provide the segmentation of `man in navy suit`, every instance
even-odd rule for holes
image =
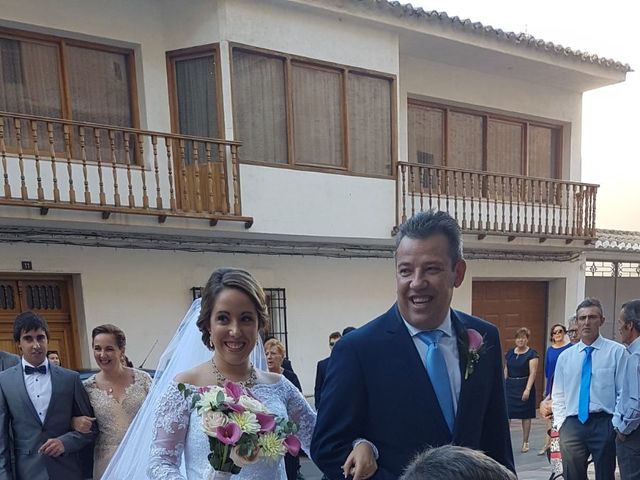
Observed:
[[[384,314],[343,338],[334,348],[322,391],[322,407],[319,411],[310,455],[329,479],[344,478],[343,468],[355,478],[397,479],[416,454],[427,448],[451,443],[480,450],[515,472],[506,407],[502,369],[502,355],[497,327],[485,321],[450,308],[453,290],[462,284],[466,269],[462,254],[460,229],[456,221],[446,213],[429,211],[412,217],[400,227],[396,241],[397,302]],[[358,449],[370,451],[371,445],[377,456],[377,469],[363,468]]]
[[[327,367],[330,359],[330,356],[317,363],[317,368],[314,391],[314,398],[316,411],[319,407],[322,388],[326,374]],[[342,336],[338,331],[331,333],[329,337],[329,344],[331,350]]]

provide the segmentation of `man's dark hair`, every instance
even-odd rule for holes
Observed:
[[[336,330],[329,335],[329,339],[340,338],[342,337],[342,334]]]
[[[640,332],[640,299],[634,299],[623,304],[621,308],[623,315],[623,319],[625,323],[631,323],[634,329],[638,332]]]
[[[577,306],[576,311],[576,317],[577,319],[577,314],[580,309],[592,307],[596,307],[600,310],[600,314],[603,318],[604,314],[604,313],[602,305],[599,299],[595,298],[586,298]]]
[[[481,452],[464,447],[448,445],[427,450],[419,454],[408,466],[400,480],[421,480],[434,478],[440,480],[516,480],[516,476],[504,466]]]
[[[407,237],[413,239],[422,240],[438,234],[442,234],[447,238],[449,246],[449,255],[452,261],[452,269],[463,257],[461,231],[457,221],[447,213],[442,211],[430,210],[418,213],[408,219],[400,225],[396,238],[396,251],[403,238]]]
[[[343,337],[349,333],[357,329],[356,328],[351,326],[350,326],[343,328],[342,335]]]
[[[19,314],[14,321],[13,332],[13,336],[15,343],[19,342],[22,334],[34,330],[43,329],[48,339],[50,338],[48,326],[47,322],[40,316],[34,312],[28,311]]]

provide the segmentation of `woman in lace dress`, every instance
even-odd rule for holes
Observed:
[[[284,376],[255,369],[249,359],[258,337],[258,330],[266,325],[267,315],[264,292],[248,272],[237,269],[219,269],[213,273],[204,290],[197,325],[202,335],[202,342],[215,353],[212,359],[178,375],[157,404],[153,429],[153,440],[147,472],[149,478],[161,480],[176,480],[186,478],[179,470],[183,453],[187,479],[205,479],[213,475],[207,457],[210,450],[207,436],[202,429],[200,417],[177,388],[179,382],[195,387],[222,385],[226,380],[246,385],[272,414],[290,419],[299,425],[298,436],[304,449],[308,451],[316,417],[315,413],[298,390]],[[286,480],[283,461],[260,460],[254,464],[244,466],[238,475],[234,475],[232,479],[257,479]]]
[[[101,478],[106,468],[128,429],[132,421],[148,394],[152,379],[146,372],[124,366],[122,360],[125,352],[126,340],[124,333],[121,329],[113,325],[106,324],[94,328],[92,332],[92,342],[94,357],[101,371],[83,382],[98,422],[99,432],[94,451],[93,479],[97,480]],[[74,428],[79,431],[84,431],[93,419],[86,417],[74,418]]]

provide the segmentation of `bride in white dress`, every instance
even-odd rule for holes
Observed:
[[[226,380],[244,383],[272,414],[292,420],[299,425],[298,437],[304,450],[308,452],[316,418],[316,414],[298,390],[283,376],[268,372],[264,352],[257,330],[266,324],[267,314],[264,293],[250,274],[244,270],[226,268],[217,270],[211,276],[201,298],[195,301],[178,327],[175,335],[160,359],[151,390],[105,472],[101,480],[196,480],[211,478],[213,474],[207,458],[209,451],[208,438],[202,429],[200,417],[177,389],[177,383],[186,383],[194,387],[220,385]],[[284,461],[261,460],[254,464],[244,466],[239,474],[232,476],[232,480],[266,479],[271,480],[286,480]],[[344,469],[353,473],[357,470],[364,473],[359,478],[369,478],[377,468],[372,450],[363,443],[352,450]]]
[[[203,293],[201,309],[197,324],[202,336],[202,342],[216,352],[211,359],[177,375],[156,407],[153,428],[153,440],[146,474],[151,478],[161,480],[176,480],[186,478],[180,471],[181,458],[183,453],[187,480],[208,478],[212,473],[207,457],[210,451],[208,440],[202,429],[200,417],[191,404],[178,390],[177,384],[182,383],[194,387],[223,385],[226,380],[246,385],[271,413],[289,419],[297,423],[299,427],[298,437],[304,450],[308,451],[316,418],[316,414],[298,390],[283,376],[255,369],[250,361],[250,356],[258,338],[258,330],[266,325],[267,315],[264,293],[249,273],[238,269],[219,269],[212,274]],[[244,466],[240,473],[230,478],[234,479],[263,479],[286,480],[284,461],[270,461],[262,459],[256,463]]]

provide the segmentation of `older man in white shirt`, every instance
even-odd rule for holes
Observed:
[[[622,342],[627,345],[629,356],[626,363],[624,376],[625,380],[613,419],[613,425],[617,433],[616,450],[621,477],[625,480],[640,480],[640,427],[640,376],[640,298],[623,304],[618,318],[618,329]]]
[[[588,298],[578,305],[576,316],[581,339],[575,346],[562,352],[558,359],[555,372],[552,394],[554,425],[560,432],[560,445],[565,480],[587,480],[587,460],[590,454],[595,464],[596,480],[614,480],[616,459],[615,454],[615,434],[612,423],[612,419],[622,386],[624,377],[623,364],[626,351],[623,345],[600,336],[600,328],[605,320],[601,303],[596,299]]]

